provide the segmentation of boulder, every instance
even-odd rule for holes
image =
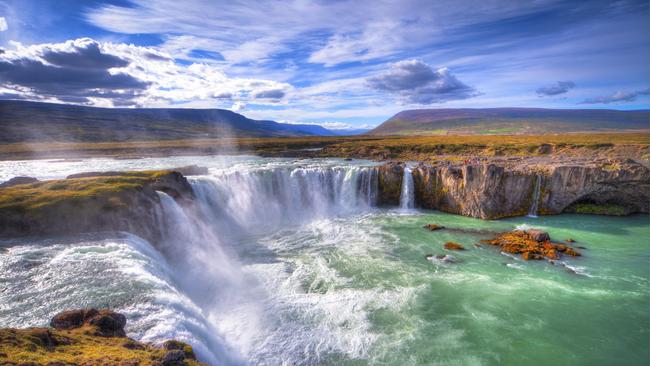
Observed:
[[[96,334],[101,336],[110,337],[127,337],[123,327],[126,325],[126,317],[122,314],[117,313],[109,310],[100,310],[99,313],[88,319],[87,323],[92,326],[95,326],[97,330]]]
[[[579,256],[581,254],[564,244],[560,244],[552,243],[545,232],[540,232],[546,235],[546,240],[541,241],[537,240],[544,235],[534,236],[531,233],[532,230],[525,231],[518,230],[514,231],[497,234],[495,238],[490,240],[482,240],[483,243],[499,246],[502,252],[514,254],[520,254],[523,260],[536,260],[545,259],[553,260],[560,259],[561,255]]]
[[[98,314],[98,310],[91,308],[87,309],[80,309],[60,312],[53,317],[50,322],[50,326],[55,329],[72,329],[77,328],[83,326],[85,322],[93,316]]]
[[[440,225],[434,224],[428,224],[424,226],[424,228],[429,230],[432,231],[440,230],[445,228],[445,227]]]
[[[163,343],[163,349],[170,351],[173,350],[179,350],[183,351],[186,359],[196,359],[196,357],[191,346],[183,342],[175,340],[168,340]]]
[[[550,237],[548,233],[538,229],[530,229],[526,231],[529,236],[530,236],[532,240],[534,240],[538,242],[544,242],[550,240]]]
[[[460,244],[453,242],[447,242],[444,244],[444,248],[448,250],[464,250],[465,248]]]
[[[95,334],[100,336],[109,337],[126,337],[124,327],[126,324],[126,317],[122,314],[117,313],[107,309],[98,310],[92,308],[88,309],[83,309],[60,312],[51,319],[50,326],[55,329],[73,329],[88,325],[94,327],[96,330]]]
[[[162,366],[182,366],[186,365],[185,360],[185,353],[181,350],[171,350],[166,352],[162,360]]]

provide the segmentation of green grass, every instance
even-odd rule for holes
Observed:
[[[19,185],[0,189],[0,209],[19,209],[25,211],[38,209],[48,205],[54,205],[62,201],[81,202],[90,198],[97,198],[107,195],[113,195],[121,191],[136,189],[140,188],[161,176],[170,172],[164,171],[146,171],[142,172],[135,172],[121,173],[117,176],[76,178],[46,181]],[[108,203],[114,206],[119,206],[123,204],[117,196],[111,198]]]

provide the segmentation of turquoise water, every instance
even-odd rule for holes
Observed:
[[[273,237],[269,241],[276,244],[276,251],[282,259],[309,273],[302,275],[303,290],[336,299],[332,294],[353,290],[362,298],[369,290],[374,297],[354,304],[364,311],[367,322],[342,317],[337,327],[341,336],[355,338],[348,333],[371,335],[372,341],[360,346],[358,358],[353,351],[345,357],[332,356],[326,363],[401,365],[646,365],[649,359],[649,286],[650,232],[647,215],[624,218],[578,215],[486,221],[434,212],[411,214],[383,212],[347,220],[336,220]],[[559,263],[553,265],[546,261],[525,262],[500,253],[494,247],[472,245],[491,235],[480,230],[500,231],[511,230],[523,224],[547,230],[555,241],[573,237],[583,254],[580,258],[563,260],[572,270]],[[428,254],[450,254],[441,247],[447,240],[463,244],[469,250],[451,253],[458,261],[453,264],[435,263],[424,258]],[[480,231],[475,233],[450,230],[431,232],[421,227],[428,223],[442,224],[449,228]],[[342,299],[342,311],[351,311],[347,299]]]

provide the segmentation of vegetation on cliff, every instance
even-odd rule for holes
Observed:
[[[108,231],[125,231],[153,241],[159,238],[160,232],[156,214],[160,199],[156,191],[162,191],[177,199],[188,199],[194,196],[190,185],[184,176],[174,171],[142,171],[140,172],[109,172],[76,174],[65,179],[29,183],[0,188],[0,236],[5,237],[35,236],[42,235],[65,235],[78,233]]]
[[[127,338],[124,331],[126,320],[125,316],[109,310],[84,309],[63,312],[56,315],[52,320],[49,328],[0,329],[0,365],[65,365],[69,366],[80,365],[126,365],[196,366],[202,365],[196,359],[191,346],[175,340],[167,341],[160,347]]]
[[[630,210],[625,207],[620,205],[607,203],[603,204],[581,202],[570,206],[564,211],[569,213],[592,214],[601,215],[620,216],[624,216],[630,214]]]
[[[18,209],[26,212],[44,207],[48,205],[55,205],[65,200],[69,202],[74,201],[80,204],[89,199],[97,199],[109,195],[114,198],[106,200],[107,208],[124,205],[116,193],[141,188],[170,173],[169,171],[141,171],[139,172],[121,172],[106,176],[92,176],[37,182],[17,185],[0,189],[0,209]]]

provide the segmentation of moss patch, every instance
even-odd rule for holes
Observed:
[[[584,214],[609,215],[618,216],[622,216],[630,214],[629,210],[622,206],[614,204],[605,204],[583,203],[578,203],[572,206],[566,211]]]
[[[93,198],[98,198],[128,190],[138,189],[169,173],[169,171],[143,171],[141,172],[124,172],[119,175],[76,178],[46,181],[19,185],[0,189],[0,209],[16,209],[28,211],[59,203],[60,201],[79,202]],[[118,207],[124,204],[117,197],[111,197],[107,204]]]
[[[79,365],[83,364],[94,365],[106,364],[125,365],[139,365],[143,366],[159,364],[167,351],[148,344],[137,342],[129,338],[117,337],[102,337],[93,335],[93,327],[85,326],[80,328],[69,330],[63,330],[43,328],[13,329],[0,329],[0,364],[21,364],[33,362],[39,365],[44,365],[59,362],[71,365]],[[187,365],[201,365],[195,359],[185,359]],[[184,344],[184,347],[189,348],[186,352],[192,352],[191,347]]]

